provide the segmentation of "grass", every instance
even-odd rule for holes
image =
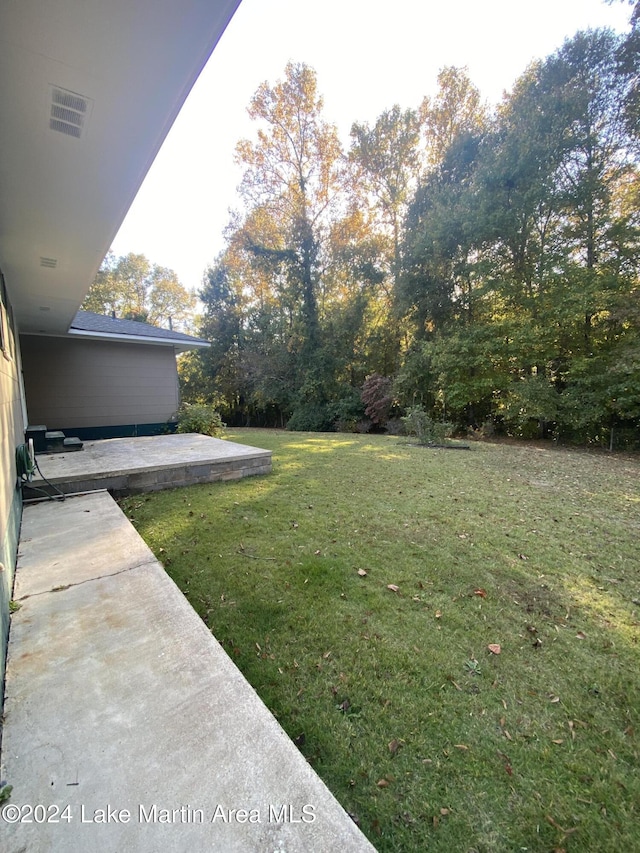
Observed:
[[[638,730],[640,696],[639,611],[640,460],[557,449],[474,443],[471,450],[451,452],[411,446],[396,437],[306,434],[240,430],[227,433],[230,439],[274,450],[274,471],[268,476],[135,497],[123,502],[126,512],[211,630],[313,766],[379,851],[487,851],[640,851],[640,784]]]

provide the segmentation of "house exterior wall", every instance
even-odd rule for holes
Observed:
[[[24,442],[24,422],[20,381],[20,352],[11,317],[11,307],[0,275],[0,515],[0,683],[4,669],[9,626],[9,604],[12,590],[22,509],[21,491],[17,486],[17,475],[15,459],[15,448]]]
[[[101,437],[101,433],[91,434],[91,430],[129,426],[164,424],[176,413],[179,403],[177,368],[173,347],[27,335],[22,338],[22,361],[30,425],[46,425],[48,429],[57,429],[84,437]]]

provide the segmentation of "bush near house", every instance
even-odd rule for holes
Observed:
[[[199,433],[213,437],[220,437],[224,434],[225,425],[222,421],[220,414],[216,409],[205,404],[193,403],[195,404],[184,403],[178,412],[178,417],[177,433]]]

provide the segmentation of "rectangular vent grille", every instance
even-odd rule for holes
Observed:
[[[51,129],[76,138],[81,138],[89,110],[90,100],[82,96],[57,87],[51,87],[51,104],[49,124]]]
[[[55,269],[58,263],[57,259],[46,257],[40,257],[40,266],[51,269]]]

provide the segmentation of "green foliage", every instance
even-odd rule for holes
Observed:
[[[211,406],[199,403],[184,403],[181,407],[178,413],[178,418],[177,433],[198,433],[214,437],[221,437],[224,433],[225,426],[218,411]]]
[[[559,417],[561,401],[556,388],[546,377],[538,374],[521,378],[508,389],[502,401],[498,406],[497,410],[507,425],[512,426],[519,432],[531,421],[537,422],[537,436],[542,437],[544,424],[558,421]]]
[[[196,298],[180,284],[175,271],[150,263],[146,256],[130,253],[125,256],[117,257],[108,252],[82,305],[82,309],[101,314],[113,314],[119,318],[145,322],[161,327],[178,329],[191,325]]]
[[[295,409],[287,422],[287,429],[294,431],[308,431],[325,432],[332,431],[334,427],[334,415],[331,407],[327,404],[321,404],[310,402],[299,404]]]
[[[255,139],[239,142],[237,152],[244,174],[240,192],[245,207],[229,224],[226,249],[208,272],[200,297],[205,307],[200,331],[213,345],[181,361],[184,400],[221,400],[226,421],[312,430],[382,428],[396,407],[422,405],[431,418],[478,429],[489,420],[513,435],[602,436],[607,430],[640,428],[640,175],[637,158],[637,20],[628,38],[603,29],[578,33],[551,55],[530,65],[491,116],[464,69],[444,67],[438,76],[438,93],[414,110],[386,109],[374,124],[354,123],[346,158],[333,127],[324,119],[314,71],[307,66],[288,64],[283,81],[261,85],[250,104],[250,115],[260,123]],[[351,398],[364,383],[364,411]]]
[[[358,432],[358,425],[364,420],[364,405],[361,399],[361,395],[357,389],[353,388],[344,389],[344,395],[332,405],[332,410],[335,429],[340,432]]]
[[[405,433],[410,436],[414,436],[419,444],[425,445],[432,444],[442,444],[452,435],[454,428],[453,424],[434,420],[428,415],[423,406],[419,405],[408,408],[405,416],[401,418],[404,428]]]

